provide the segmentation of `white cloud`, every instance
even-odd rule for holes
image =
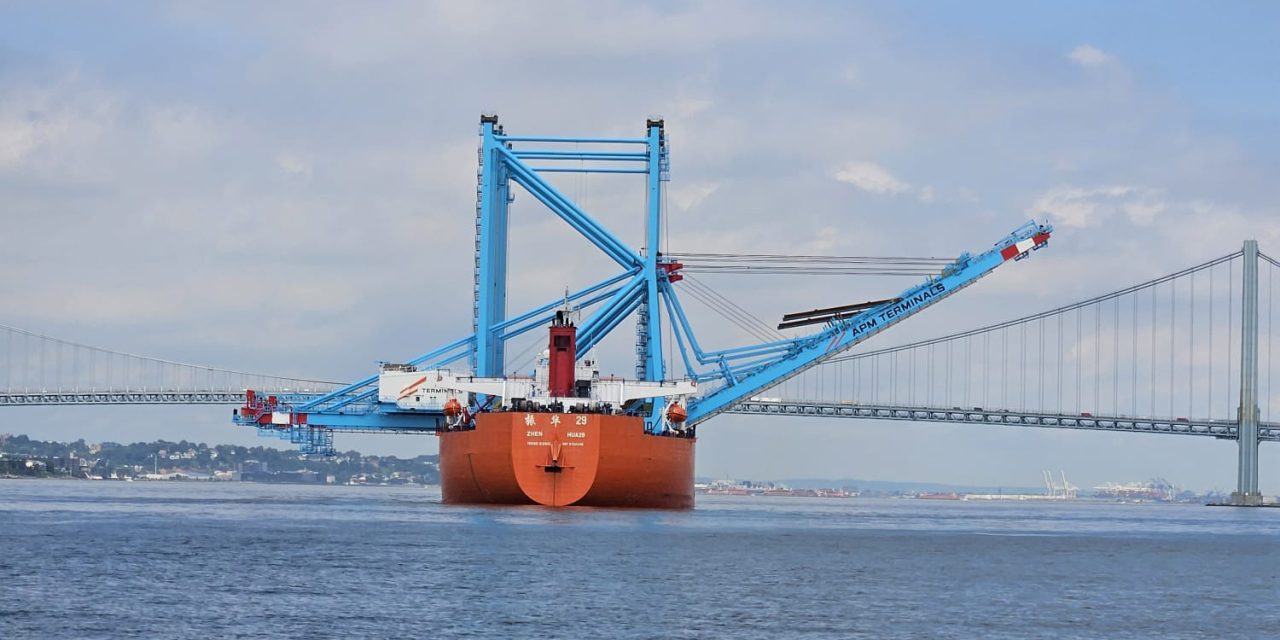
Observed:
[[[845,236],[838,228],[828,226],[819,229],[815,237],[802,245],[802,253],[819,255],[831,253],[838,249],[843,243]]]
[[[1130,220],[1136,224],[1145,225],[1151,225],[1155,220],[1156,216],[1163,212],[1167,207],[1166,203],[1158,199],[1151,200],[1142,200],[1126,203],[1121,206],[1122,211],[1128,216]]]
[[[1168,206],[1160,190],[1128,185],[1089,187],[1061,186],[1050,189],[1039,196],[1027,212],[1035,217],[1049,216],[1054,223],[1069,227],[1085,228],[1100,225],[1105,219],[1124,214],[1133,224],[1150,225]]]
[[[288,174],[305,178],[310,178],[312,174],[312,168],[311,164],[301,157],[288,153],[283,153],[276,157],[277,166],[283,171]]]
[[[851,184],[865,191],[881,194],[888,193],[893,194],[905,192],[911,189],[911,184],[900,180],[878,164],[870,162],[848,162],[841,167],[833,174],[836,180]]]
[[[929,204],[938,200],[935,188],[929,185],[917,187],[895,176],[879,164],[871,162],[850,162],[843,165],[835,171],[834,178],[838,181],[851,184],[867,192],[878,194],[892,194],[913,193],[921,203]]]
[[[0,170],[34,162],[44,150],[58,147],[70,141],[83,141],[96,135],[95,114],[96,96],[90,97],[72,110],[60,97],[56,89],[34,89],[22,88],[0,93]]]
[[[1069,59],[1079,65],[1086,67],[1096,67],[1111,61],[1111,56],[1099,49],[1091,45],[1083,44],[1071,50],[1067,55]]]
[[[857,64],[849,63],[839,70],[839,77],[842,82],[848,84],[857,84],[862,78],[862,70]]]
[[[173,10],[174,19],[206,26],[225,22],[273,37],[321,61],[340,67],[376,66],[406,61],[416,54],[447,49],[465,52],[473,60],[483,59],[482,53],[465,49],[476,39],[500,32],[508,35],[488,45],[486,54],[529,59],[541,55],[577,55],[586,50],[598,55],[695,54],[738,42],[758,43],[793,37],[811,38],[834,29],[829,20],[785,9],[780,5],[744,3],[729,13],[717,2],[692,2],[665,8],[616,0],[564,2],[548,8],[520,2],[501,7],[478,3],[410,1],[375,3],[354,12],[340,6],[318,6],[308,11],[306,20],[299,20],[296,10],[284,6],[250,11],[232,6],[207,8],[196,5]]]
[[[185,105],[166,105],[151,110],[147,117],[150,131],[158,148],[174,156],[187,158],[201,156],[216,148],[231,136],[229,127],[217,117],[201,108]]]
[[[43,136],[35,124],[14,119],[0,120],[0,168],[12,167],[18,165],[39,143]]]
[[[686,97],[675,100],[673,115],[677,118],[682,119],[687,119],[708,111],[714,104],[712,100],[705,98],[699,98]]]
[[[680,209],[686,211],[696,208],[700,204],[708,197],[720,189],[720,183],[710,182],[698,182],[669,188],[668,194],[672,202]]]

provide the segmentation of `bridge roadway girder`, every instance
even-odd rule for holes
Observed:
[[[246,394],[242,391],[210,390],[111,390],[107,391],[76,391],[0,392],[0,406],[96,405],[117,404],[156,404],[201,405],[209,404],[242,405],[246,402]],[[281,393],[275,394],[282,402],[293,403],[313,398],[316,394],[300,394]]]
[[[1121,432],[1203,436],[1234,440],[1238,434],[1238,426],[1235,422],[1208,420],[1181,420],[1162,418],[1029,413],[997,410],[928,408],[888,405],[776,401],[745,401],[737,405],[728,412],[742,414],[914,421],[1050,428]],[[1260,423],[1259,441],[1280,441],[1280,423]]]
[[[1073,429],[1083,430],[1204,436],[1235,440],[1239,427],[1233,422],[1209,420],[1173,420],[1161,418],[1045,414],[982,409],[932,408],[867,404],[773,401],[745,401],[737,404],[728,412],[740,414],[868,419]],[[158,391],[115,390],[111,391],[72,391],[0,392],[0,406],[101,405],[117,404],[198,405],[242,405],[246,402],[245,392],[218,390]],[[342,416],[336,416],[316,426],[337,432],[432,433],[435,427],[418,425],[419,419],[396,420],[400,416],[389,416],[380,424],[360,428]],[[1259,441],[1280,441],[1280,423],[1259,423]],[[313,398],[312,394],[282,394],[276,394],[283,402],[300,403]]]
[[[109,405],[222,405],[243,406],[247,395],[242,391],[208,390],[164,391],[145,391],[115,390],[111,391],[72,391],[0,392],[0,406]],[[433,434],[439,428],[441,421],[439,415],[413,414],[361,414],[352,415],[314,415],[311,427],[332,432],[355,433]],[[316,394],[266,393],[277,397],[282,403],[296,405],[314,399]],[[266,425],[264,431],[278,431],[287,435],[291,429],[287,427],[275,427]]]

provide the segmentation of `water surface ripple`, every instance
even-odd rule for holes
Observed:
[[[1214,509],[1198,506],[961,502],[701,496],[692,513],[443,506],[432,489],[232,484],[0,480],[0,638],[972,638],[1280,638],[1280,509]]]

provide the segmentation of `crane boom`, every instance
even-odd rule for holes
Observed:
[[[739,375],[728,377],[720,388],[690,401],[688,409],[688,423],[696,425],[730,408],[736,403],[765,389],[787,380],[835,355],[852,347],[947,297],[982,278],[1007,261],[1020,258],[1046,245],[1053,227],[1029,221],[995,244],[992,249],[976,256],[964,254],[944,269],[940,276],[931,278],[900,293],[896,298],[849,316],[834,319],[824,330],[797,340],[794,347],[771,361],[760,363]]]

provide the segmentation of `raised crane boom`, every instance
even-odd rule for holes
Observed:
[[[758,363],[737,375],[726,376],[724,385],[718,389],[690,401],[688,409],[688,422],[695,425],[729,409],[732,405],[765,389],[787,380],[837,354],[850,348],[947,297],[978,280],[1009,260],[1018,259],[1047,244],[1052,228],[1032,221],[1025,224],[995,244],[993,248],[976,256],[965,253],[945,268],[940,276],[932,277],[891,299],[846,317],[836,317],[821,331],[794,341],[794,346],[770,361]]]

